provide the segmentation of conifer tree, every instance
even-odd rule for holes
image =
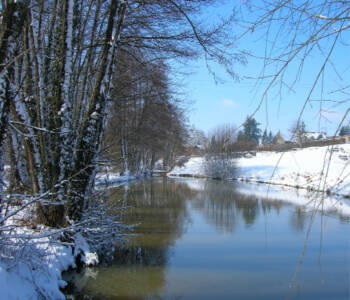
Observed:
[[[254,142],[257,144],[258,144],[261,137],[261,129],[257,127],[260,125],[253,117],[247,117],[247,118],[243,126],[243,133],[247,140],[250,141]]]
[[[341,136],[350,135],[350,126],[348,125],[346,126],[342,126],[339,132],[339,136]]]

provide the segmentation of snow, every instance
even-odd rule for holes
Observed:
[[[82,261],[89,265],[98,264],[97,253],[90,252],[87,243],[83,238],[77,239],[77,246],[74,253],[71,246],[62,244],[54,237],[47,237],[39,240],[29,240],[23,245],[15,247],[11,250],[2,248],[2,252],[0,256],[0,281],[1,299],[65,299],[65,297],[59,289],[66,286],[66,282],[62,280],[61,273],[71,267],[75,267],[75,257],[80,253]],[[18,231],[27,234],[38,234],[27,228],[21,227]]]
[[[80,254],[82,254],[82,258],[81,259],[83,263],[89,266],[89,265],[93,265],[98,264],[98,257],[96,253],[90,251],[89,246],[85,240],[79,232],[75,236],[75,242],[74,257],[76,257]]]
[[[283,153],[267,152],[263,152],[257,153],[255,157],[238,159],[237,163],[239,170],[238,179],[259,182],[268,182],[274,184],[291,186],[315,190],[328,191],[334,194],[350,195],[350,145],[344,145],[329,147],[315,147],[295,150]]]
[[[26,245],[13,250],[16,257],[10,257],[3,252],[0,257],[0,281],[1,299],[65,299],[64,295],[60,292],[59,288],[65,286],[66,282],[61,279],[61,272],[71,267],[75,267],[71,247],[51,242],[50,238],[40,239],[40,244],[33,240],[29,241]],[[29,230],[24,231],[29,235]]]
[[[0,283],[1,299],[66,299],[60,289],[66,286],[66,282],[62,280],[61,273],[71,267],[75,267],[75,256],[80,255],[82,261],[89,265],[98,263],[97,255],[89,250],[89,246],[81,235],[76,234],[75,239],[76,242],[73,254],[72,244],[65,244],[60,242],[53,229],[42,226],[32,229],[27,226],[19,226],[18,221],[23,222],[30,222],[31,218],[32,208],[28,208],[26,211],[22,211],[6,221],[5,225],[12,228],[11,232],[3,231],[0,242],[8,242],[0,244]]]
[[[276,191],[274,198],[286,197],[288,201],[303,205],[308,202],[299,199],[293,195],[295,188],[299,188],[298,193],[304,193],[305,198],[310,200],[310,194],[314,195],[318,191],[317,195],[319,200],[323,196],[324,200],[322,204],[324,208],[332,209],[350,215],[350,205],[345,199],[339,200],[350,195],[350,144],[342,144],[340,145],[297,149],[283,153],[279,152],[259,152],[254,156],[239,158],[233,161],[237,167],[237,174],[230,179],[240,180],[244,182],[257,183],[269,183],[269,191],[271,197],[273,191],[279,186],[284,188],[282,194],[280,187],[278,194]],[[205,158],[201,157],[193,157],[182,167],[176,166],[167,176],[182,176],[207,177],[204,166],[205,162]],[[267,190],[262,191],[258,189],[254,188],[256,193],[266,194]],[[245,191],[253,189],[251,187]],[[289,190],[288,194],[285,189]],[[292,189],[287,187],[295,187]]]
[[[172,176],[180,176],[189,175],[201,177],[206,177],[205,168],[204,169],[205,158],[203,157],[192,157],[182,166],[175,166],[175,168],[167,175]]]
[[[136,180],[137,178],[137,176],[131,175],[120,175],[120,173],[117,173],[109,172],[107,173],[98,173],[95,180],[95,184],[96,186],[105,185],[113,185],[113,186],[125,183],[129,181]]]
[[[8,239],[4,240],[4,235],[0,236],[0,298],[5,300],[40,299],[50,299],[55,300],[66,299],[60,289],[66,286],[67,283],[61,278],[62,272],[70,267],[75,268],[75,258],[79,255],[81,261],[87,265],[94,265],[98,263],[98,257],[96,253],[91,251],[87,242],[80,233],[76,233],[74,237],[74,252],[71,244],[64,244],[59,241],[57,234],[54,234],[54,230],[40,225],[36,229],[32,229],[27,226],[18,225],[18,220],[30,223],[32,218],[34,206],[32,205],[23,210],[6,220],[4,226],[9,226],[14,229],[9,232],[4,231],[3,234],[8,234]],[[117,173],[98,174],[97,184],[106,184],[123,183],[135,179],[135,176],[121,176]],[[4,241],[11,241],[11,246],[1,244]],[[16,207],[12,208],[15,212]],[[41,237],[37,239],[32,237]]]
[[[329,18],[323,15],[319,14],[320,15],[316,15],[317,18],[323,19],[327,19]]]
[[[35,291],[33,291],[33,286],[30,281],[26,278],[26,274],[30,273],[27,268],[20,265],[14,270],[8,271],[6,270],[7,266],[4,263],[0,262],[0,282],[1,294],[4,299],[35,299]]]
[[[283,201],[313,208],[318,205],[326,211],[335,211],[341,214],[350,215],[350,201],[340,197],[350,194],[350,144],[343,144],[336,146],[299,149],[283,153],[271,152],[258,152],[255,156],[243,157],[235,160],[238,172],[234,179],[244,181],[237,186],[239,192],[245,194],[253,194],[258,197],[267,197],[272,200]],[[71,245],[60,243],[56,235],[50,235],[51,229],[40,227],[33,229],[27,227],[19,226],[11,232],[12,239],[18,243],[16,247],[1,246],[0,257],[0,281],[1,299],[39,299],[43,297],[47,299],[65,299],[59,289],[67,284],[62,280],[61,273],[71,267],[75,267],[75,258],[80,254],[82,262],[88,265],[99,263],[96,253],[90,251],[87,243],[81,235],[76,234],[74,253]],[[177,166],[167,175],[172,176],[183,175],[205,177],[205,157],[192,157],[181,167]],[[104,184],[121,184],[137,178],[136,176],[122,176],[118,173],[109,172],[99,173],[96,179],[96,188]],[[205,180],[190,181],[191,188],[203,189]],[[22,239],[18,237],[45,236],[38,239]],[[14,225],[16,220],[11,217],[5,225]],[[329,194],[319,193],[310,190],[328,190]],[[309,201],[314,197],[321,201]],[[274,185],[258,184],[262,182]],[[304,189],[296,189],[292,187],[300,187]]]
[[[350,201],[334,196],[329,196],[323,193],[317,193],[311,192],[305,189],[296,189],[292,187],[280,186],[273,186],[264,184],[250,183],[242,183],[237,186],[237,191],[242,194],[249,195],[253,195],[259,198],[266,198],[272,201],[281,201],[304,207],[310,210],[316,209],[317,210],[327,212],[334,212],[348,216],[350,215]]]

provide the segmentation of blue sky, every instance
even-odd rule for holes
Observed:
[[[262,92],[266,86],[264,82],[257,89],[255,79],[245,79],[245,77],[258,77],[262,67],[262,61],[254,58],[249,58],[246,66],[237,65],[235,71],[243,78],[240,82],[236,82],[228,77],[220,66],[213,66],[214,71],[219,75],[225,78],[225,84],[216,84],[206,67],[204,60],[199,60],[191,64],[188,69],[193,71],[192,75],[187,75],[184,80],[186,84],[185,88],[187,100],[193,102],[188,113],[189,123],[206,132],[221,124],[229,123],[239,125],[255,110],[261,98]],[[350,84],[350,73],[349,46],[339,43],[335,49],[332,58],[332,65],[327,66],[324,76],[323,85],[319,84],[312,95],[311,99],[316,100],[307,105],[302,117],[309,131],[326,131],[329,136],[333,134],[345,111],[349,106],[349,100],[341,105],[334,105],[334,102],[322,102],[322,113],[325,118],[320,118],[320,104],[319,99],[346,100],[349,96],[330,92]],[[271,89],[268,95],[268,99],[254,117],[261,123],[261,129],[267,128],[275,134],[279,129],[285,138],[289,138],[290,134],[289,130],[298,117],[308,93],[318,72],[324,58],[319,51],[313,51],[305,63],[302,75],[292,91],[286,91],[279,95],[279,86]],[[264,48],[264,40],[258,40],[258,33],[252,33],[237,46],[247,49],[253,54],[261,54]],[[295,78],[295,74],[298,64],[294,64],[286,75],[287,81],[291,82]],[[229,7],[227,5],[217,11],[219,12]],[[350,37],[349,31],[342,39]]]

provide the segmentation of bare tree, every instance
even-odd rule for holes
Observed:
[[[171,164],[178,151],[184,144],[186,131],[182,112],[170,87],[168,76],[168,68],[165,63],[159,60],[152,62],[145,62],[145,58],[140,51],[139,54],[133,53],[137,60],[132,61],[121,52],[119,59],[119,64],[114,74],[114,84],[117,88],[113,91],[112,102],[110,107],[109,120],[106,130],[104,144],[107,149],[108,157],[119,165],[119,169],[126,173],[131,172],[135,174],[151,171],[156,160],[161,159],[165,162]]]
[[[207,147],[207,152],[211,154],[229,153],[231,150],[232,145],[236,142],[237,136],[237,127],[231,124],[224,124],[216,127],[209,133],[209,141]]]
[[[263,103],[267,104],[271,94],[278,93],[282,99],[285,92],[293,91],[297,83],[303,76],[304,68],[316,55],[320,58],[316,65],[313,61],[314,78],[307,77],[312,80],[311,86],[306,93],[298,118],[296,126],[300,126],[304,111],[311,105],[319,105],[319,118],[325,120],[327,110],[336,108],[349,102],[349,82],[344,81],[340,70],[342,66],[337,65],[334,58],[338,54],[337,49],[348,49],[349,45],[346,41],[349,33],[350,5],[349,1],[303,1],[279,0],[277,1],[244,1],[243,9],[247,15],[246,21],[240,24],[246,29],[237,40],[246,36],[258,33],[265,44],[265,48],[261,56],[251,53],[255,58],[260,57],[263,62],[263,68],[258,78],[265,86],[258,106],[254,113],[262,107]],[[332,72],[337,78],[338,88],[333,88],[327,84],[331,81],[324,78]],[[349,113],[349,108],[344,111],[343,118],[339,118],[339,123],[334,136],[336,135]]]
[[[17,169],[17,182],[24,181],[23,187],[42,201],[37,202],[37,221],[50,226],[67,226],[82,219],[89,206],[100,154],[102,138],[108,115],[109,105],[114,98],[121,99],[113,74],[122,63],[121,59],[136,61],[141,57],[137,54],[143,52],[143,63],[154,76],[148,82],[160,81],[152,87],[163,86],[162,71],[156,70],[170,60],[195,58],[203,52],[208,63],[214,61],[223,64],[232,75],[233,61],[241,61],[243,56],[228,51],[225,38],[230,32],[230,19],[212,27],[202,25],[199,16],[203,8],[217,2],[213,0],[167,1],[154,0],[150,1],[140,0],[125,1],[119,0],[48,0],[25,0],[21,1],[7,0],[2,2],[2,16],[0,30],[0,83],[2,88],[0,92],[0,147],[4,144],[5,135],[9,135],[12,168]],[[179,145],[175,142],[182,133],[181,111],[170,101],[164,101],[158,104],[159,110],[172,122],[172,135],[168,134],[170,153]],[[136,165],[143,160],[137,156],[144,155],[147,161],[152,160],[152,155],[139,145],[127,151]],[[127,106],[123,111],[136,122],[140,122],[139,113],[151,116],[145,107],[136,111],[129,110]],[[159,144],[150,145],[149,137],[141,142],[153,149]],[[138,126],[133,126],[137,129],[134,137],[143,137]],[[123,149],[127,148],[122,138]],[[156,93],[162,93],[162,87]]]
[[[295,141],[300,144],[301,144],[306,141],[305,140],[306,126],[304,122],[304,121],[297,122],[299,121],[297,120],[296,120],[291,127],[289,131],[290,131],[291,137],[289,138],[293,141]]]

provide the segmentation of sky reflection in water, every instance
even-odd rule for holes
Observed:
[[[74,277],[77,299],[87,294],[93,299],[285,299],[349,299],[349,272],[350,268],[349,239],[349,222],[345,217],[336,215],[324,216],[317,214],[313,222],[309,236],[306,234],[310,223],[311,213],[293,205],[278,201],[271,201],[237,193],[238,188],[232,182],[186,179],[181,180],[164,178],[149,180],[131,185],[128,189],[120,189],[111,190],[110,201],[117,201],[127,194],[127,203],[129,207],[124,214],[123,221],[129,224],[141,223],[136,228],[137,236],[131,238],[125,248],[117,251],[115,260],[111,265],[85,269]],[[307,246],[301,266],[300,260],[305,242]],[[295,273],[299,265],[300,271]]]

